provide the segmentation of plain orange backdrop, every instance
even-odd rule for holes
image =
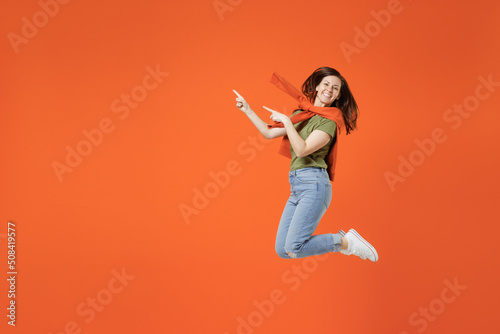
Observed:
[[[1,333],[65,333],[65,326],[74,322],[81,333],[378,333],[498,333],[499,265],[498,256],[500,164],[499,152],[500,86],[479,89],[488,98],[474,99],[481,77],[500,83],[499,6],[497,1],[331,1],[198,0],[194,1],[71,1],[56,6],[54,0],[1,2],[0,103],[0,234],[2,272],[7,276],[7,221],[17,224],[17,315],[15,328],[7,324],[7,280],[0,281]],[[333,66],[345,76],[360,107],[359,130],[341,138],[332,204],[318,227],[318,234],[354,227],[376,247],[381,259],[376,263],[334,254],[321,258],[283,260],[274,253],[274,236],[289,190],[287,175],[289,160],[277,154],[279,141],[262,143],[255,128],[235,106],[235,88],[266,121],[269,114],[261,105],[291,113],[295,102],[268,82],[274,70],[298,86],[319,66]],[[66,164],[67,147],[74,149],[106,118],[114,126],[71,171],[58,178],[52,164]],[[391,189],[386,179],[387,172],[397,174],[400,159],[417,159],[419,165]],[[427,155],[420,154],[416,141],[426,141],[438,127],[447,138]],[[116,113],[112,103],[132,93],[147,92],[133,108]],[[466,102],[472,111],[458,123],[445,121],[449,109]],[[149,68],[166,73],[153,90],[140,90]],[[91,321],[76,310],[90,298],[97,298],[101,306]],[[109,292],[114,270],[132,277],[119,293]],[[34,17],[40,27],[21,43],[12,45],[13,33],[21,39],[26,21],[33,23]],[[455,281],[463,287],[452,302],[443,302],[442,290]],[[233,173],[217,187],[212,177],[229,166]],[[374,20],[392,6],[399,8],[382,24]],[[193,204],[197,191],[209,192],[209,198]],[[280,304],[263,303],[281,292]],[[340,46],[358,47],[347,57]],[[40,13],[43,7],[52,8],[53,18]],[[193,210],[188,219],[180,211],[189,206]],[[368,39],[357,36],[368,29]]]

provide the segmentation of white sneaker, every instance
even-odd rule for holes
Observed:
[[[344,236],[348,241],[348,249],[339,251],[343,254],[348,255],[354,255],[358,256],[363,260],[367,259],[367,258],[373,262],[378,262],[378,255],[374,247],[363,238],[359,234],[358,232],[351,228]]]

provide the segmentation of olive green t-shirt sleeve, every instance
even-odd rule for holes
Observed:
[[[314,117],[314,121],[307,134],[308,135],[313,131],[317,129],[325,132],[329,134],[332,138],[335,137],[336,127],[336,123],[333,121],[329,119],[321,117]],[[291,117],[303,111],[301,110],[297,110],[291,114],[293,115],[289,116]]]
[[[329,119],[324,118],[320,118],[320,121],[313,127],[313,131],[316,130],[320,130],[329,134],[332,138],[335,136],[336,128],[336,123],[333,121]]]
[[[331,145],[335,139],[336,127],[336,123],[329,119],[324,118],[318,115],[315,115],[309,119],[295,124],[295,127],[302,139],[306,140],[314,130],[319,130],[329,134],[331,137],[330,141],[325,145],[314,152],[304,157],[297,157],[291,145],[290,148],[292,158],[290,166],[290,170],[295,170],[308,167],[314,167],[327,168],[326,157],[329,152]]]

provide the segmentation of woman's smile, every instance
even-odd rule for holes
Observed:
[[[334,76],[325,76],[316,88],[317,93],[314,105],[323,107],[331,105],[339,96],[340,89],[341,85],[341,81],[338,77]]]

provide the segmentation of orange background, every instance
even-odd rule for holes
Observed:
[[[59,11],[15,52],[7,34],[21,34],[24,16],[30,20],[42,9],[37,1],[1,1],[0,86],[0,235],[2,271],[7,274],[6,234],[8,220],[17,223],[17,327],[7,326],[7,280],[0,281],[1,333],[64,333],[68,323],[75,322],[82,333],[471,333],[498,333],[498,241],[500,162],[498,153],[500,86],[495,89],[455,130],[443,117],[448,109],[474,95],[480,76],[500,82],[500,51],[498,46],[500,5],[495,1],[466,1],[442,2],[401,0],[398,13],[348,60],[340,48],[341,43],[355,45],[356,27],[362,30],[374,20],[372,11],[387,10],[388,1],[221,1],[231,8],[219,16],[212,1],[74,1],[59,5]],[[342,136],[332,203],[316,232],[326,233],[354,227],[380,252],[378,264],[336,254],[318,259],[283,260],[274,253],[274,237],[289,190],[287,172],[289,161],[276,153],[279,142],[250,144],[257,131],[235,105],[235,88],[266,121],[269,117],[262,105],[290,113],[295,102],[268,82],[274,70],[298,86],[319,66],[333,66],[345,76],[360,107],[359,130],[347,137]],[[81,131],[94,129],[107,117],[115,127],[71,173],[64,173],[60,183],[52,166],[54,161],[65,164],[67,145],[75,149],[85,138]],[[397,173],[400,155],[406,159],[418,149],[414,141],[428,139],[435,128],[442,128],[446,137],[414,172],[391,190],[383,173]],[[149,66],[170,73],[125,118],[114,112],[110,104],[142,83]],[[134,277],[88,324],[76,309],[89,298],[103,297],[115,270]],[[194,194],[214,183],[210,173],[219,173],[232,161],[238,168],[224,187],[213,188],[207,206],[185,219],[180,212],[182,205],[193,207]],[[452,303],[439,302],[447,281],[466,286]],[[259,318],[257,305],[273,294],[282,294],[280,301]],[[419,312],[430,307],[438,314],[426,320]],[[241,328],[241,319],[256,326]]]

